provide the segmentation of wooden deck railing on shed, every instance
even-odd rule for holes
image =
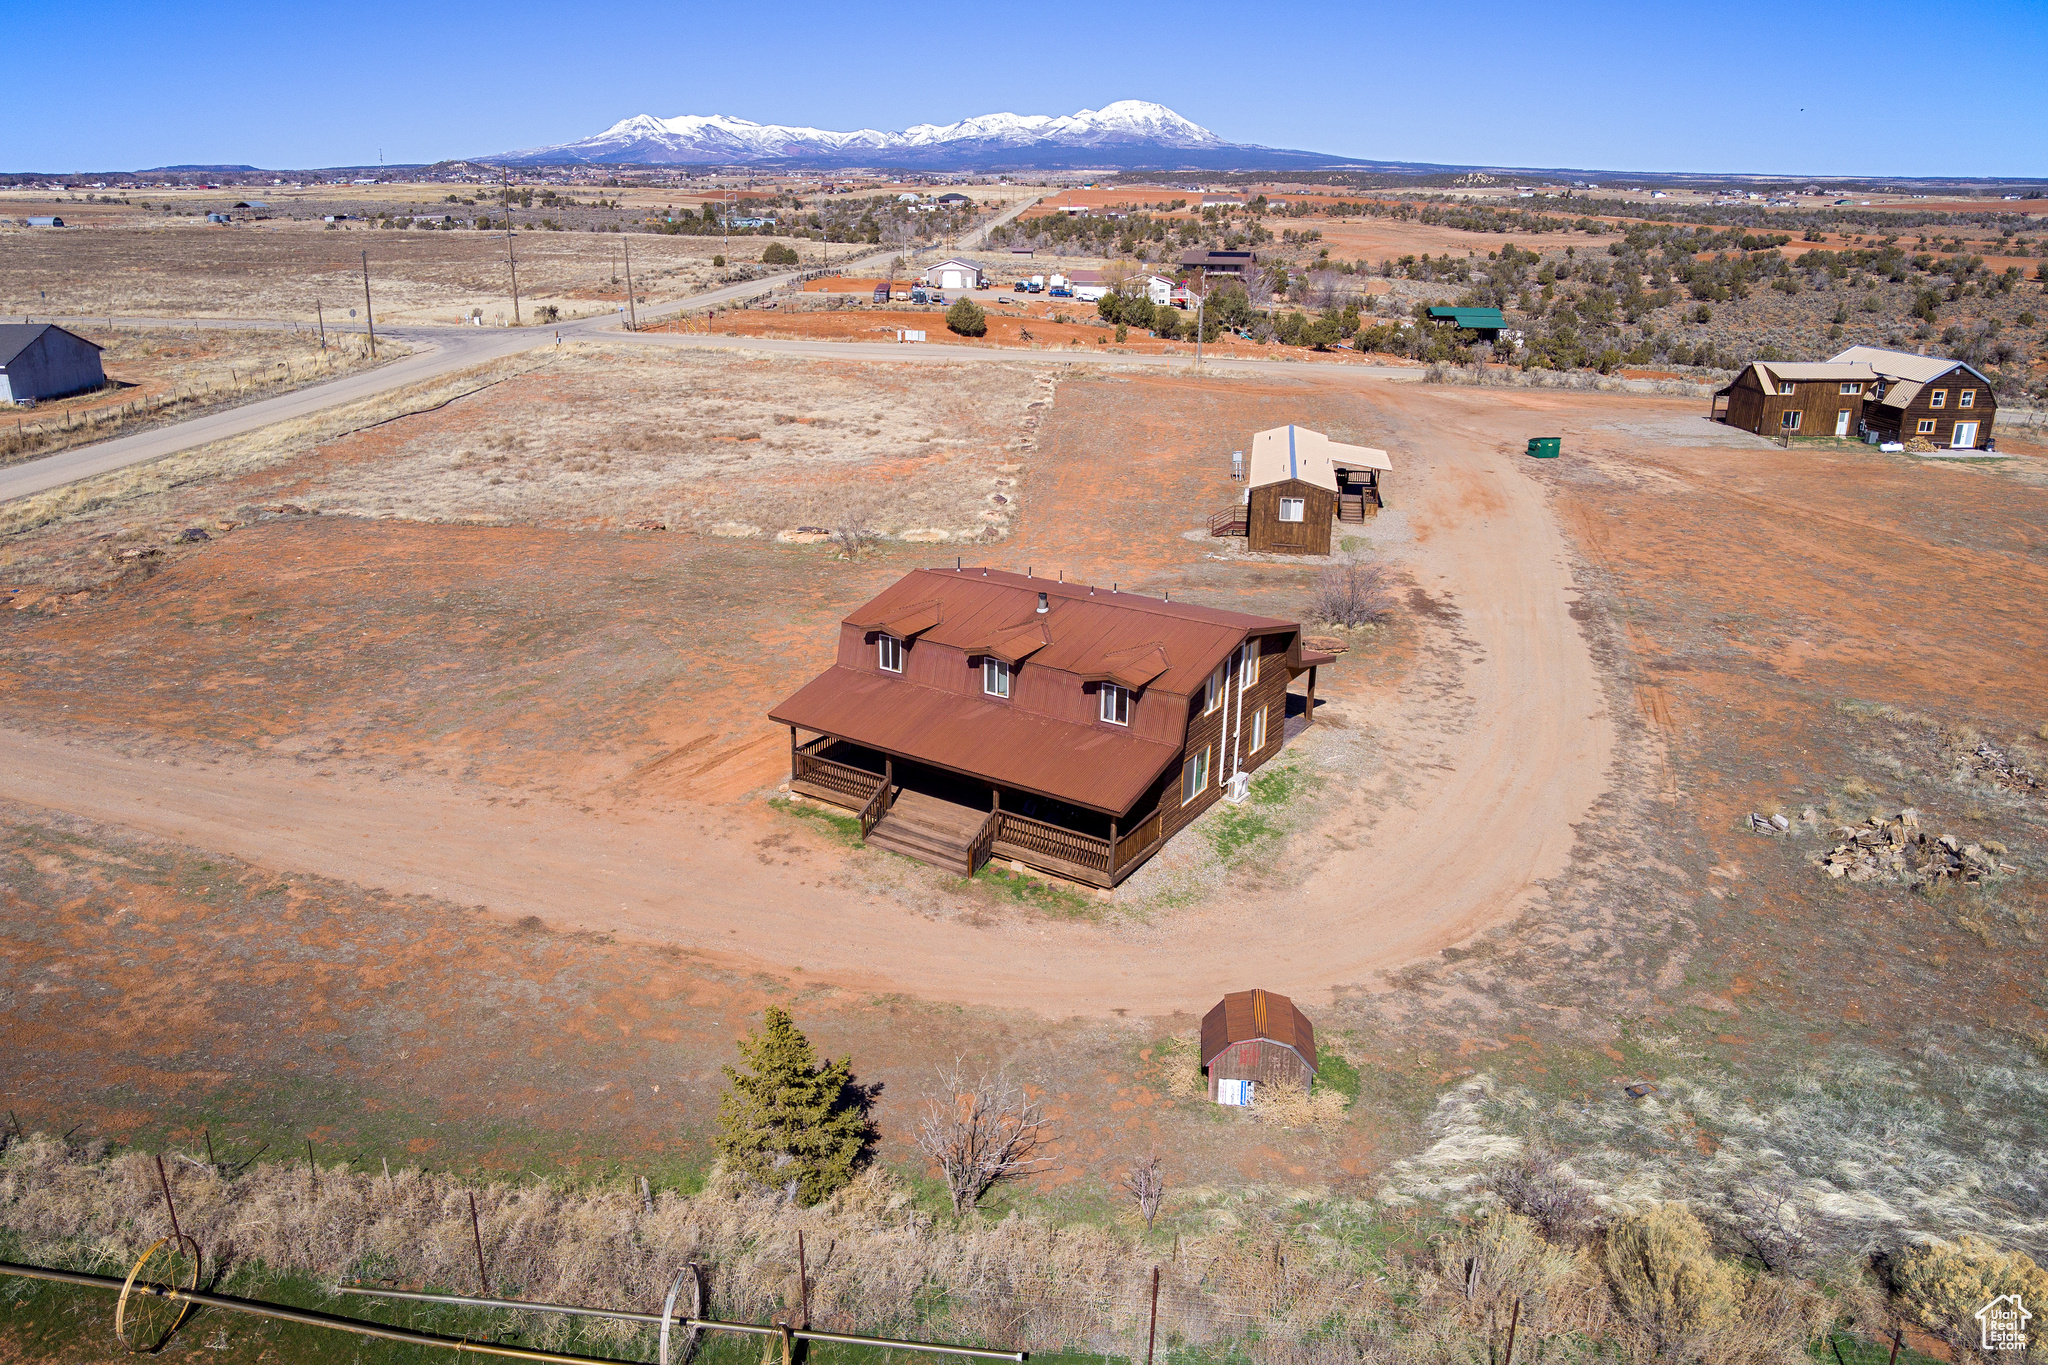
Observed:
[[[1209,517],[1209,531],[1211,536],[1242,536],[1248,534],[1248,508],[1242,505],[1236,505],[1213,514]]]

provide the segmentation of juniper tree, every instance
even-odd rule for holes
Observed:
[[[826,1198],[851,1180],[870,1138],[869,1125],[851,1076],[850,1057],[821,1063],[812,1045],[784,1010],[773,1005],[765,1011],[762,1027],[737,1043],[747,1070],[723,1067],[728,1084],[720,1100],[718,1152],[733,1169],[808,1206]]]

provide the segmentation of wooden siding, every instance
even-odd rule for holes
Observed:
[[[1313,1073],[1302,1056],[1290,1047],[1263,1038],[1234,1044],[1219,1054],[1209,1065],[1208,1096],[1213,1103],[1217,1098],[1219,1080],[1250,1080],[1261,1086],[1289,1087],[1307,1091],[1313,1081]]]
[[[1959,366],[1940,377],[1923,385],[1911,404],[1903,410],[1872,403],[1865,413],[1865,420],[1872,429],[1898,441],[1909,441],[1918,437],[1945,449],[1952,445],[1956,421],[1975,421],[1979,424],[1975,448],[1983,448],[1992,439],[1996,399],[1989,386],[1966,368]],[[1966,408],[1959,406],[1963,391],[1975,391],[1974,406]],[[1921,420],[1933,420],[1935,429],[1929,434],[1918,431]],[[1945,392],[1944,405],[1938,408],[1932,404],[1935,391]]]
[[[1235,684],[1233,680],[1231,704],[1204,715],[1199,697],[1191,702],[1187,725],[1187,737],[1178,761],[1165,776],[1159,795],[1159,804],[1164,812],[1163,838],[1170,838],[1219,799],[1228,776],[1222,744],[1226,714],[1235,720]],[[1263,649],[1258,678],[1245,693],[1244,737],[1248,745],[1254,712],[1264,710],[1267,716],[1265,743],[1256,753],[1247,747],[1239,764],[1243,771],[1253,771],[1277,753],[1283,740],[1285,697],[1290,677],[1284,664],[1286,637],[1265,637],[1261,642]],[[1184,804],[1181,799],[1181,773],[1189,758],[1206,747],[1211,755],[1208,787]]]
[[[1751,370],[1745,369],[1730,388],[1725,423],[1765,436],[1783,435],[1783,413],[1796,410],[1802,414],[1799,428],[1792,434],[1798,437],[1835,436],[1838,415],[1847,410],[1849,416],[1845,437],[1854,438],[1865,413],[1865,394],[1846,395],[1839,392],[1842,380],[1794,381],[1792,395],[1763,391]],[[1870,385],[1866,380],[1860,386],[1867,391]]]
[[[1328,555],[1336,502],[1335,492],[1302,480],[1288,479],[1250,489],[1247,522],[1247,548],[1254,552]],[[1302,522],[1282,522],[1279,518],[1281,498],[1301,498],[1305,504]]]

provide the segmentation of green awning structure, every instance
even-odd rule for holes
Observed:
[[[1464,330],[1503,330],[1507,326],[1501,310],[1497,308],[1463,307],[1433,307],[1428,311],[1432,321],[1447,321]]]

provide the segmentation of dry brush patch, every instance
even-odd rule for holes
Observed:
[[[1123,1230],[1025,1217],[949,1219],[922,1211],[894,1175],[874,1167],[829,1202],[806,1210],[716,1176],[704,1194],[646,1196],[625,1182],[601,1188],[476,1181],[414,1169],[369,1173],[296,1162],[223,1169],[180,1153],[170,1160],[182,1228],[229,1266],[317,1278],[466,1286],[476,1278],[468,1199],[475,1194],[486,1266],[495,1292],[547,1301],[642,1307],[658,1304],[672,1274],[689,1259],[708,1264],[714,1314],[760,1322],[797,1298],[795,1232],[808,1235],[812,1322],[826,1330],[911,1333],[1041,1350],[1131,1351],[1145,1336],[1153,1267],[1159,1268],[1159,1344],[1246,1354],[1257,1362],[1342,1359],[1449,1365],[1503,1344],[1513,1303],[1522,1351],[1539,1360],[1574,1356],[1605,1342],[1630,1359],[1651,1359],[1654,1346],[1636,1299],[1612,1291],[1595,1250],[1546,1244],[1527,1221],[1503,1212],[1429,1237],[1421,1226],[1405,1228],[1409,1251],[1389,1250],[1368,1206],[1326,1206],[1303,1218],[1269,1200],[1196,1211],[1168,1249]],[[27,1259],[121,1270],[169,1227],[151,1156],[70,1145],[39,1134],[0,1158],[0,1223]],[[1789,1311],[1694,1325],[1667,1358],[1715,1362],[1796,1362],[1825,1314],[1810,1288],[1689,1258],[1685,1266],[1714,1270],[1714,1284],[1748,1303],[1783,1300]],[[542,1343],[570,1344],[578,1329],[555,1319],[532,1324]],[[587,1330],[600,1341],[628,1341],[637,1329],[614,1325]]]
[[[1020,475],[1038,408],[1050,398],[1051,384],[1023,366],[965,366],[905,375],[882,365],[574,345],[542,374],[333,451],[334,459],[295,486],[294,496],[323,511],[368,516],[567,528],[649,522],[726,537],[821,541],[857,512],[873,536],[948,543],[1001,538],[1017,516]]]

